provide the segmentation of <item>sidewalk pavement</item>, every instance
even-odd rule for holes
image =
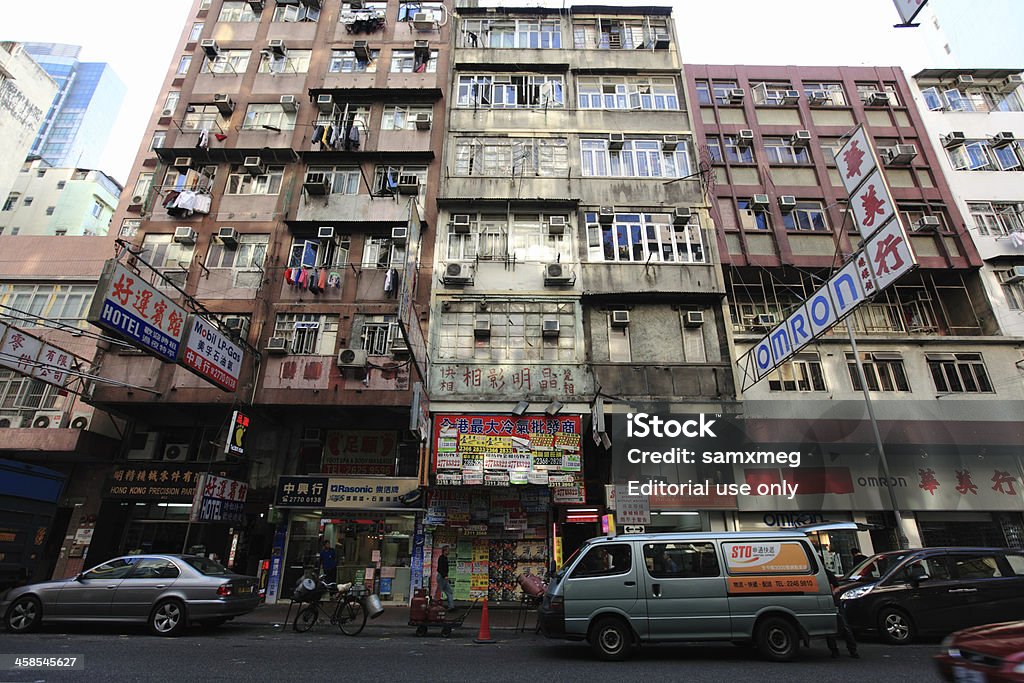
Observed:
[[[491,629],[513,631],[525,621],[525,632],[532,633],[537,623],[537,610],[531,609],[521,615],[519,603],[503,603],[499,605],[489,605],[489,625]],[[287,616],[289,624],[293,621],[298,610],[298,605],[292,605],[289,616],[289,601],[272,605],[262,605],[252,612],[234,619],[232,623],[272,626],[284,624]],[[383,627],[393,629],[397,627],[414,628],[408,626],[410,607],[404,603],[383,602],[384,612],[376,618],[367,620],[367,627]],[[463,629],[471,629],[475,633],[479,628],[483,602],[479,601],[471,607],[471,602],[457,601],[455,609],[448,613],[447,619],[456,619],[463,615],[466,609],[471,609],[463,624]]]

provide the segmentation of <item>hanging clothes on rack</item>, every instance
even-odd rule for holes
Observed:
[[[356,150],[360,149],[360,134],[357,125],[353,122],[350,126],[347,134],[345,143],[347,149]]]
[[[384,293],[387,295],[391,295],[396,288],[397,282],[397,271],[393,268],[389,268],[386,273],[384,285]]]
[[[339,125],[332,125],[331,130],[330,139],[329,143],[330,143],[331,148],[337,150],[339,147]]]
[[[197,143],[196,148],[201,149],[207,150],[209,146],[209,129],[204,127],[200,130]]]
[[[321,145],[324,132],[324,126],[321,124],[317,124],[314,129],[311,140],[313,144]]]
[[[195,198],[194,205],[194,211],[204,215],[209,213],[212,205],[212,196],[208,194],[197,193]]]
[[[327,286],[328,274],[326,269],[321,269],[318,277],[317,286],[320,292],[323,292]]]

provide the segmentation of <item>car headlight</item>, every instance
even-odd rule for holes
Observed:
[[[873,583],[869,585],[854,588],[841,594],[840,599],[843,600],[849,600],[861,598],[871,592],[875,586]]]

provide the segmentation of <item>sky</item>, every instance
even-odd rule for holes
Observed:
[[[904,66],[911,74],[928,64],[922,29],[893,29],[899,18],[891,0],[660,0],[637,2],[630,0],[585,0],[576,4],[641,5],[673,5],[683,62],[721,64],[857,65]],[[192,4],[191,0],[47,0],[44,11],[33,11],[22,5],[7,2],[0,31],[0,40],[73,43],[83,46],[81,60],[109,63],[128,89],[100,168],[125,184],[165,75]],[[499,4],[521,6],[552,5],[529,0],[525,2],[503,1]]]

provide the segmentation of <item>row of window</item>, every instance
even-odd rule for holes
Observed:
[[[313,50],[305,49],[289,49],[285,55],[261,50],[257,73],[262,74],[293,75],[308,73]],[[201,69],[202,74],[221,74],[242,75],[247,71],[252,53],[251,49],[222,49],[216,57],[205,57]],[[421,54],[413,50],[402,50],[396,49],[391,51],[389,73],[436,73],[438,51],[434,50]],[[379,51],[372,52],[370,60],[363,61],[356,58],[354,50],[333,50],[328,69],[331,73],[375,72]],[[185,76],[191,67],[193,59],[191,55],[183,55],[177,64],[176,75]]]
[[[934,390],[939,393],[995,393],[980,353],[927,353],[925,355]],[[797,353],[793,360],[785,363],[769,375],[768,382],[770,391],[783,392],[827,392],[825,375],[819,355],[815,353]],[[869,391],[882,392],[912,392],[911,386],[904,367],[902,355],[898,352],[863,352],[860,357]],[[856,368],[856,361],[853,353],[846,353],[846,362],[852,390],[862,391]]]
[[[848,103],[845,87],[842,82],[803,82],[798,90],[788,81],[770,80],[760,82],[750,81],[751,87],[750,95],[757,106],[769,106],[794,105],[798,102],[792,97],[795,91],[797,100],[802,96],[815,106],[846,107]],[[695,80],[695,87],[698,105],[741,105],[747,95],[736,80],[715,79],[711,80]],[[870,103],[883,104],[876,93],[880,93],[887,106],[896,106],[900,103],[895,82],[856,82],[857,98]]]
[[[772,230],[772,214],[768,205],[755,204],[752,198],[740,198],[734,201],[728,198],[719,198],[718,202],[724,225],[728,227],[737,226],[742,229],[751,230]],[[832,231],[826,208],[821,200],[796,199],[796,205],[782,209],[782,227],[789,231]],[[948,231],[948,222],[941,209],[927,205],[898,205],[898,210],[904,225],[913,230],[924,216],[931,216],[940,220],[939,231]],[[844,202],[839,208],[841,215],[850,212]],[[851,218],[845,224],[852,229],[855,224]]]
[[[982,171],[1019,171],[1024,170],[1024,154],[1017,142],[1004,142],[994,143],[988,140],[973,140],[961,145],[954,146],[946,150],[951,164],[955,170]]]
[[[16,321],[25,326],[33,326],[39,318],[55,321],[74,327],[86,328],[85,315],[91,303],[95,287],[90,285],[16,284],[0,284],[0,318]]]
[[[934,111],[987,112],[999,111],[1006,112],[1019,112],[1024,111],[1020,98],[1016,91],[1004,92],[1001,88],[976,86],[969,88],[961,88],[941,89],[937,87],[924,88],[920,91],[927,107]]]
[[[317,22],[321,16],[320,2],[305,2],[301,1],[293,4],[277,5],[274,9],[271,22]],[[402,22],[412,21],[417,14],[426,14],[430,21],[439,22],[444,16],[441,2],[414,0],[400,0],[397,17],[397,21]],[[237,0],[227,0],[222,5],[218,18],[219,22],[254,23],[261,21],[262,13],[254,12],[248,2]],[[354,3],[342,2],[339,23],[350,23],[352,16],[362,13],[371,14],[381,14],[386,11],[387,3],[376,1]],[[202,32],[203,23],[193,24],[189,41],[197,41]]]

